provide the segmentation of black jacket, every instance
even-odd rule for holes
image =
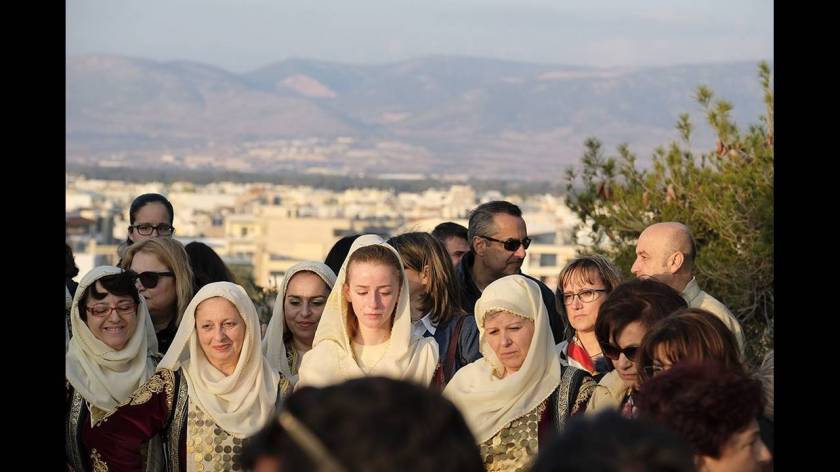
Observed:
[[[475,303],[481,295],[481,292],[472,280],[469,268],[473,266],[475,255],[473,252],[469,251],[462,257],[460,262],[455,268],[456,277],[459,279],[460,285],[462,305],[464,310],[468,313],[474,314]],[[554,292],[541,281],[520,271],[520,275],[528,278],[536,282],[540,289],[543,301],[547,310],[552,333],[556,344],[562,341],[565,327],[564,321],[557,310]]]

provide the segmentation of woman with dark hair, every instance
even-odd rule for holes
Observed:
[[[181,243],[172,238],[155,238],[142,241],[131,246],[120,263],[122,268],[135,272],[137,279],[136,283],[140,294],[147,302],[157,335],[159,348],[165,354],[177,330],[183,314],[193,295],[193,276],[186,251]]]
[[[438,363],[438,349],[434,338],[412,336],[410,322],[410,308],[408,283],[403,264],[396,250],[376,235],[363,235],[354,241],[347,258],[338,274],[335,286],[328,298],[310,350],[303,358],[299,371],[299,380],[296,388],[306,385],[315,386],[331,385],[348,379],[369,376],[381,376],[412,381],[426,386],[430,385]]]
[[[124,257],[124,253],[132,244],[152,238],[161,236],[166,237],[171,237],[175,230],[173,226],[174,216],[173,206],[164,195],[154,193],[147,193],[136,197],[132,202],[129,209],[129,219],[128,234],[126,240],[119,245],[117,251],[120,258]]]
[[[161,361],[155,374],[104,420],[97,423],[91,436],[90,447],[96,449],[95,470],[138,471],[141,460],[140,443],[160,433],[165,446],[166,470],[170,472],[187,471],[234,470],[243,440],[258,431],[269,420],[281,399],[278,391],[280,378],[267,362],[260,349],[259,319],[254,305],[242,287],[228,282],[214,282],[203,287],[189,304],[171,347]]]
[[[324,262],[333,272],[337,274],[344,263],[352,245],[356,239],[362,235],[349,235],[341,238],[332,246]]]
[[[303,356],[311,350],[315,334],[331,290],[335,284],[336,276],[328,266],[319,262],[305,261],[294,265],[287,270],[274,303],[272,316],[262,342],[262,349],[271,366],[283,377],[284,387],[290,391],[297,382],[300,365]]]
[[[608,365],[615,368],[601,379],[588,405],[587,412],[592,413],[607,409],[618,409],[624,416],[635,417],[634,394],[639,385],[639,379],[637,365],[637,352],[645,334],[655,323],[677,310],[686,307],[687,303],[676,290],[652,279],[634,279],[619,285],[607,298],[601,306],[595,326],[595,333],[604,354],[609,360]]]
[[[212,282],[218,282],[223,281],[235,283],[234,276],[219,255],[209,246],[198,241],[194,241],[184,245],[194,277],[194,291],[196,292],[205,285]]]
[[[692,446],[698,471],[721,472],[725,471],[758,472],[771,460],[771,455],[761,438],[756,419],[762,411],[763,403],[761,382],[751,378],[740,369],[730,370],[715,362],[700,363],[682,362],[671,369],[646,381],[636,397],[640,417],[648,418],[667,427],[685,439]]]
[[[65,429],[67,464],[78,472],[96,470],[92,463],[92,456],[96,451],[90,447],[90,438],[94,431],[95,423],[111,413],[152,376],[160,358],[157,352],[157,343],[151,319],[144,299],[140,297],[134,285],[134,274],[115,267],[100,266],[87,273],[82,279],[71,306],[71,320],[74,336],[69,342],[66,358],[66,418]],[[161,470],[161,453],[159,440],[152,440],[145,456],[146,471]]]
[[[433,336],[438,345],[443,376],[438,386],[443,387],[461,367],[474,361],[481,357],[478,346],[478,332],[474,316],[465,314],[459,301],[460,291],[457,287],[458,281],[454,274],[450,258],[441,243],[428,233],[412,232],[393,237],[387,241],[399,252],[404,265],[411,297],[411,317],[413,334],[420,336]]]
[[[654,324],[643,338],[639,351],[637,364],[639,368],[640,384],[661,372],[670,369],[675,363],[689,361],[696,362],[715,361],[725,368],[744,372],[746,367],[742,364],[736,339],[731,330],[714,314],[699,308],[686,308],[675,312]]]
[[[557,345],[557,349],[563,361],[574,367],[587,370],[598,380],[607,372],[608,368],[595,333],[595,327],[599,309],[613,289],[621,283],[621,277],[619,271],[611,261],[601,255],[589,255],[576,258],[568,262],[559,274],[557,292],[558,313],[568,319],[566,339]]]
[[[459,407],[480,446],[482,459],[488,471],[528,470],[540,448],[563,428],[569,416],[583,411],[596,384],[588,372],[562,364],[554,348],[554,339],[539,284],[521,275],[509,275],[496,280],[487,286],[476,303],[475,314],[480,334],[480,347],[483,357],[459,370],[444,390],[444,395]]]
[[[304,387],[295,392],[285,403],[276,420],[271,422],[256,436],[245,440],[242,469],[263,472],[285,470],[304,472],[316,471],[347,472],[427,472],[484,472],[478,449],[462,416],[452,403],[431,390],[412,383],[380,377],[366,377],[323,388]]]

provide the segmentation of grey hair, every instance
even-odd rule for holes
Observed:
[[[506,201],[492,201],[481,204],[470,213],[468,225],[468,242],[471,248],[473,247],[473,239],[477,236],[485,236],[494,231],[493,220],[494,215],[502,213],[521,218],[522,216],[522,210],[516,205]]]

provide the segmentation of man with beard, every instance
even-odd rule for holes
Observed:
[[[480,205],[471,212],[468,225],[468,240],[470,244],[470,251],[463,255],[460,262],[455,268],[456,276],[459,280],[463,307],[468,313],[473,313],[475,304],[485,287],[494,281],[507,275],[520,274],[533,280],[539,285],[543,301],[548,311],[551,328],[555,343],[562,341],[564,326],[556,308],[554,292],[537,279],[521,272],[521,267],[531,240],[527,236],[527,230],[520,207],[507,201],[491,201]]]

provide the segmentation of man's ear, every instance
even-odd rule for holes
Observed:
[[[673,274],[678,272],[683,266],[685,261],[685,257],[683,253],[679,251],[675,251],[669,258],[668,263],[668,269],[669,273]]]
[[[471,248],[476,255],[482,256],[486,248],[487,241],[482,238],[478,236],[474,236],[472,243],[472,248]]]

